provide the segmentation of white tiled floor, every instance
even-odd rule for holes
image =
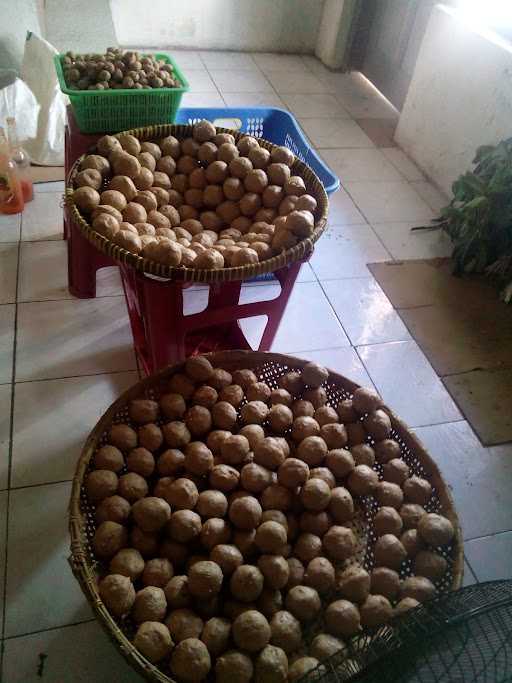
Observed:
[[[411,425],[434,457],[452,491],[463,528],[467,557],[465,583],[512,576],[512,444],[483,449],[367,268],[369,262],[444,255],[450,248],[438,233],[410,233],[410,227],[429,221],[448,201],[397,148],[378,149],[353,118],[396,118],[397,113],[360,74],[333,74],[313,57],[174,51],[174,55],[191,82],[193,91],[183,98],[183,107],[277,106],[291,109],[326,162],[341,176],[344,188],[330,198],[329,228],[316,246],[314,256],[301,272],[272,349],[315,360],[366,386],[374,385],[403,419]],[[54,683],[130,683],[139,679],[117,654],[94,621],[68,566],[67,506],[73,467],[86,434],[108,403],[137,377],[126,310],[116,269],[100,271],[97,300],[74,300],[67,290],[66,246],[62,238],[62,182],[36,185],[36,197],[22,218],[0,216],[0,634],[4,639],[0,679],[6,683],[35,683],[41,679]],[[252,283],[243,289],[243,301],[274,297],[279,290],[275,283]],[[187,308],[191,312],[205,306],[207,290],[199,288],[187,292]],[[252,340],[261,335],[263,321],[255,319],[242,323]]]
[[[441,381],[415,342],[411,340],[381,344],[376,344],[358,347],[358,352],[377,389],[389,406],[411,427],[438,424],[462,419],[461,415]]]

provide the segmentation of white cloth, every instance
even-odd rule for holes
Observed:
[[[61,93],[53,59],[58,52],[51,44],[34,34],[29,32],[26,39],[24,57],[22,67],[22,77],[33,93],[40,108],[36,135],[27,140],[22,126],[18,124],[18,134],[32,161],[37,164],[45,166],[64,166],[64,132],[67,98]],[[17,121],[19,115],[17,111],[16,115]]]

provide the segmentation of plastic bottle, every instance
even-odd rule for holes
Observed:
[[[19,143],[15,118],[13,117],[6,117],[7,131],[11,157],[18,167],[18,173],[21,184],[25,203],[32,201],[34,197],[33,183],[29,174],[30,162],[30,158],[28,154]]]
[[[24,204],[23,193],[16,163],[11,159],[8,142],[3,129],[4,128],[0,128],[0,214],[14,214],[21,213],[24,208]]]

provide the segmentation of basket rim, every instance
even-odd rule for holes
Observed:
[[[182,85],[178,88],[157,88],[149,90],[139,89],[130,89],[126,88],[102,90],[76,90],[69,88],[65,81],[62,60],[66,53],[59,53],[54,56],[54,62],[56,69],[60,90],[71,98],[76,97],[100,95],[104,96],[123,95],[135,95],[137,96],[162,93],[168,95],[175,93],[184,93],[189,91],[190,85],[179,66],[171,55],[164,53],[148,53],[154,54],[155,58],[165,59],[167,64],[171,63]]]
[[[66,180],[65,202],[73,220],[81,232],[95,247],[115,260],[130,265],[140,272],[176,281],[197,282],[223,282],[248,279],[265,273],[273,272],[293,263],[309,258],[313,251],[315,242],[319,239],[326,229],[329,204],[328,197],[322,183],[314,171],[296,156],[292,168],[298,171],[310,186],[311,191],[318,203],[314,230],[312,236],[301,240],[294,246],[266,260],[253,264],[215,269],[197,269],[180,266],[176,267],[164,265],[135,254],[123,248],[96,232],[79,211],[72,199],[73,191],[73,182],[85,155],[81,155],[73,164]],[[115,133],[116,138],[129,134],[144,141],[174,134],[179,140],[192,133],[193,126],[186,124],[161,124]],[[248,134],[228,128],[216,127],[217,133],[228,133],[234,136],[237,141]],[[260,138],[260,145],[270,151],[279,146]]]
[[[119,647],[124,657],[148,680],[160,683],[176,683],[148,660],[140,653],[117,625],[100,598],[92,565],[88,561],[84,542],[85,520],[81,507],[81,492],[84,476],[98,441],[110,425],[115,414],[131,400],[184,368],[185,360],[141,380],[122,393],[103,414],[89,434],[80,454],[73,479],[69,507],[70,558],[69,562],[74,575],[103,628]],[[452,522],[455,532],[453,542],[452,591],[461,587],[464,569],[463,540],[461,528],[452,495],[436,463],[418,438],[392,410],[383,404],[382,408],[389,416],[393,427],[404,443],[418,458],[436,489],[443,513]],[[270,352],[237,350],[216,352],[204,354],[214,365],[229,370],[260,367],[265,363],[274,362],[292,369],[301,369],[309,361],[294,356]],[[339,373],[329,369],[329,382],[346,390],[351,394],[360,386]]]

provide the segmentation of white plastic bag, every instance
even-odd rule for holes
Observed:
[[[34,34],[29,32],[26,39],[24,57],[22,67],[22,77],[34,94],[40,106],[37,133],[33,138],[23,143],[33,162],[40,165],[49,166],[64,166],[64,130],[67,98],[61,93],[54,64],[53,58],[57,51],[51,44]],[[22,127],[18,126],[20,137],[24,137]]]
[[[16,116],[17,127],[20,138],[27,139],[36,137],[38,126],[38,116],[40,111],[40,107],[36,98],[29,87],[17,76],[14,70],[0,69],[0,126],[6,128],[6,118]]]

